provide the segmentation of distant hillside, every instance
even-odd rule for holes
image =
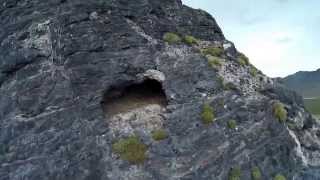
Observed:
[[[290,75],[282,79],[283,83],[289,87],[290,88],[295,90],[300,93],[303,97],[307,98],[316,97],[320,97],[320,69],[316,70],[318,71],[313,71],[309,72],[303,71],[298,72],[292,75]]]

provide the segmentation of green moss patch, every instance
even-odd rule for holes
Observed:
[[[222,65],[222,59],[219,58],[214,56],[209,55],[205,56],[207,57],[208,62],[211,67],[217,69],[221,67]]]
[[[273,111],[274,115],[279,121],[280,122],[285,122],[287,118],[287,112],[283,104],[279,102],[277,102],[273,104]]]
[[[165,130],[159,129],[161,130],[156,130],[152,132],[152,138],[156,141],[158,141],[163,140],[168,138],[168,134],[167,133]]]
[[[203,123],[205,124],[209,124],[213,122],[215,117],[213,108],[208,104],[204,104],[202,108],[201,116],[202,120]]]
[[[286,177],[281,174],[277,174],[273,179],[274,180],[286,180]]]
[[[224,84],[224,90],[238,90],[237,86],[231,82],[227,82],[229,83]]]
[[[228,180],[240,180],[241,174],[241,168],[239,167],[235,167],[231,169],[229,173]]]
[[[262,178],[261,172],[259,168],[257,167],[253,167],[251,172],[252,180],[261,180]]]
[[[176,33],[168,32],[169,33],[165,33],[163,37],[163,40],[168,43],[171,44],[177,44],[181,42],[182,41],[181,37],[177,34]]]
[[[183,42],[191,46],[193,45],[197,45],[198,44],[198,40],[194,37],[189,35],[186,35],[185,37],[184,35]]]
[[[229,120],[227,123],[229,129],[236,129],[237,124],[235,120]]]
[[[245,66],[250,64],[248,57],[247,58],[244,54],[240,53],[238,57],[238,61],[241,66]]]
[[[130,163],[137,164],[141,164],[145,161],[146,157],[146,153],[147,149],[146,145],[145,145],[141,142],[137,136],[133,136],[123,139],[120,140],[113,144],[112,148],[115,153],[119,154],[119,155],[121,159],[129,161]]]
[[[223,55],[223,49],[220,47],[207,47],[209,48],[202,49],[202,53],[206,55],[209,55],[219,57]]]
[[[258,70],[254,67],[252,66],[250,69],[250,74],[254,77],[256,77],[258,73]]]

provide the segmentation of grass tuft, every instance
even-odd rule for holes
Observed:
[[[212,107],[208,104],[204,104],[203,107],[201,115],[202,121],[205,124],[209,124],[213,122],[215,117],[214,115],[214,111]]]
[[[273,111],[274,115],[279,121],[280,122],[285,122],[287,118],[287,112],[283,104],[279,102],[277,102],[273,104]]]
[[[254,77],[256,77],[258,73],[258,70],[254,67],[252,66],[250,69],[250,74]]]
[[[209,64],[212,68],[216,69],[221,67],[222,65],[221,59],[217,57],[209,55],[206,56]]]
[[[237,124],[235,120],[229,120],[227,124],[228,124],[228,128],[232,129],[236,129]]]
[[[168,138],[168,134],[167,133],[165,130],[159,129],[161,130],[156,130],[152,132],[152,138],[156,141],[160,141],[165,139]]]
[[[259,168],[257,167],[253,167],[251,172],[252,180],[261,180],[262,178],[261,172]]]
[[[177,44],[181,42],[182,40],[178,34],[170,32],[166,33],[165,33],[163,37],[163,40],[168,43],[171,44]]]
[[[241,174],[241,168],[239,167],[235,167],[230,170],[228,180],[240,180]]]
[[[120,140],[113,144],[112,148],[115,153],[119,154],[119,155],[121,159],[129,161],[130,163],[137,164],[141,164],[145,161],[146,157],[146,153],[147,149],[146,145],[145,145],[141,142],[137,136],[130,136],[130,137],[123,139]]]
[[[202,49],[202,53],[206,55],[210,55],[212,56],[219,57],[223,55],[223,49],[220,47],[207,47],[209,48]]]
[[[277,174],[274,178],[274,180],[286,180],[286,177],[281,174]]]
[[[186,44],[190,46],[195,45],[199,44],[198,43],[198,39],[195,38],[195,37],[188,35],[186,35],[183,39],[183,40]]]
[[[240,53],[238,57],[238,61],[241,66],[245,66],[250,64],[248,57],[247,58],[244,54]]]

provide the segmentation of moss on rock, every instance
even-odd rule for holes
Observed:
[[[205,124],[209,124],[213,122],[215,117],[214,115],[214,111],[212,107],[208,104],[207,103],[203,105],[202,113],[201,114],[202,122]]]
[[[146,145],[145,145],[141,142],[137,136],[130,136],[130,137],[123,139],[120,140],[113,144],[112,148],[115,153],[119,154],[119,155],[121,159],[129,161],[130,163],[137,164],[141,164],[145,161],[146,157],[146,153],[147,149]]]

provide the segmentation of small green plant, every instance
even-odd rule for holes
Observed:
[[[240,55],[238,57],[238,62],[239,62],[241,66],[249,65],[250,64],[249,60],[244,54],[240,53]]]
[[[231,169],[229,173],[228,180],[240,180],[241,174],[241,168],[239,167],[235,167]]]
[[[145,161],[146,157],[145,152],[146,154],[147,149],[146,145],[145,145],[141,142],[137,136],[130,136],[130,137],[123,139],[120,140],[113,144],[112,148],[115,153],[119,154],[119,155],[121,159],[129,161],[130,163],[137,164],[141,164]]]
[[[234,120],[230,120],[227,122],[228,128],[232,129],[235,129],[237,125],[236,121]]]
[[[251,172],[252,180],[261,180],[262,178],[261,172],[259,168],[257,167],[253,167]]]
[[[279,121],[280,122],[285,122],[287,118],[287,112],[283,104],[279,102],[277,102],[273,104],[273,111],[274,115]]]
[[[274,180],[286,180],[286,177],[281,174],[277,174],[274,178]]]
[[[202,113],[201,114],[202,122],[205,124],[209,124],[213,122],[215,117],[214,115],[214,111],[212,107],[208,104],[207,103],[203,105]]]
[[[168,138],[168,135],[166,131],[161,129],[160,130],[156,130],[152,132],[152,138],[156,141],[164,140],[164,139]]]
[[[182,41],[179,35],[175,34],[177,33],[167,32],[169,33],[165,33],[163,37],[164,41],[170,44],[177,44],[181,42]]]
[[[198,44],[198,40],[194,37],[189,35],[186,35],[183,39],[183,41],[187,44],[191,46],[193,45],[197,45]]]
[[[224,84],[224,90],[237,90],[237,89],[236,85],[231,82],[227,82],[229,83]]]
[[[223,49],[220,47],[209,47],[202,50],[202,52],[203,54],[208,55],[219,57],[222,56],[223,52]]]
[[[256,77],[258,73],[258,70],[254,67],[252,66],[250,69],[250,74],[254,77]]]
[[[217,57],[209,55],[207,55],[207,59],[209,64],[211,67],[216,69],[217,68],[221,67],[222,66],[221,59]]]

